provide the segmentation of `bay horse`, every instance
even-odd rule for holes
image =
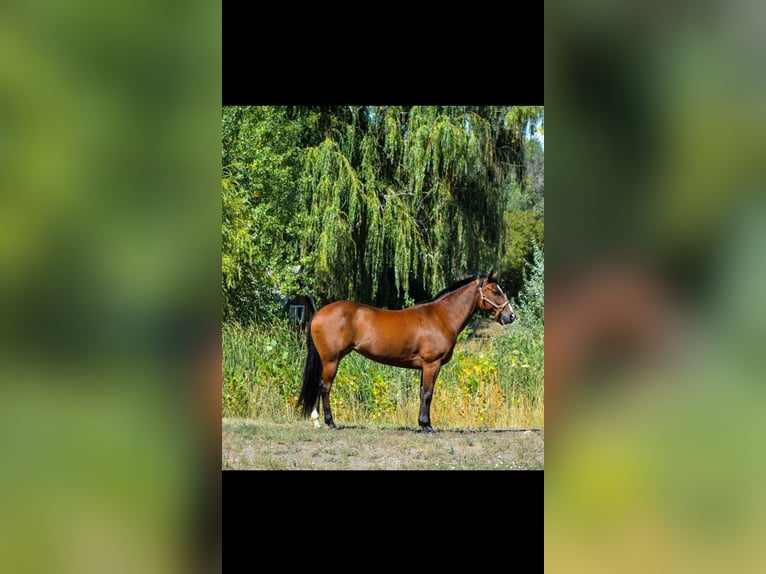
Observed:
[[[418,304],[402,310],[388,310],[350,301],[338,301],[322,307],[313,317],[307,331],[307,351],[302,386],[297,405],[304,417],[311,416],[316,428],[320,427],[318,409],[321,397],[325,423],[331,428],[335,428],[329,399],[333,381],[342,358],[353,350],[376,362],[397,367],[420,370],[420,405],[418,421],[422,431],[432,433],[430,407],[435,383],[441,367],[450,361],[459,334],[478,310],[492,314],[493,319],[502,325],[511,324],[516,318],[508,299],[497,282],[497,274],[492,272],[487,276],[472,276],[457,282],[440,293],[431,301]]]

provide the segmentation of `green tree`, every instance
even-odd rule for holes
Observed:
[[[536,138],[528,138],[524,144],[523,156],[525,165],[524,179],[520,180],[513,178],[507,181],[507,208],[504,216],[505,224],[505,232],[501,251],[502,257],[500,277],[502,283],[510,293],[516,293],[523,288],[527,266],[534,261],[534,244],[544,248],[544,183],[543,168],[544,160],[542,147]]]
[[[267,107],[233,108],[223,109],[223,181],[222,272],[224,318],[254,319],[259,312],[268,312],[273,306],[279,284],[294,280],[293,268],[300,263],[294,244],[299,240],[303,211],[294,207],[301,204],[297,183],[304,150],[295,142],[301,138],[302,124],[289,117],[286,109]]]
[[[323,141],[308,150],[304,183],[311,196],[311,228],[304,244],[313,246],[313,269],[321,286],[337,296],[358,299],[390,306],[401,306],[413,290],[435,292],[460,276],[497,267],[504,228],[505,186],[520,172],[516,163],[523,160],[522,134],[538,116],[531,111],[460,107],[354,108],[349,122],[325,133]]]
[[[525,277],[524,288],[519,294],[519,302],[518,309],[521,320],[528,325],[539,324],[544,324],[544,252],[540,246],[535,243],[533,245],[533,259],[531,264],[527,264],[527,268],[525,271]]]
[[[224,316],[249,319],[266,308],[277,292],[288,295],[299,289],[331,299],[348,298],[394,308],[429,295],[467,274],[514,266],[523,274],[523,257],[531,252],[531,242],[542,235],[541,187],[533,185],[526,157],[537,153],[529,145],[530,128],[542,121],[543,108],[345,106],[341,107],[225,108],[223,112],[223,268]],[[523,255],[503,262],[503,254],[509,246]],[[536,219],[525,214],[535,209]],[[300,265],[301,275],[293,272]]]

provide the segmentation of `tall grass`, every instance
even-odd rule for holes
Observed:
[[[500,330],[498,334],[486,337],[473,336],[470,327],[460,335],[451,362],[443,367],[436,384],[431,410],[432,421],[437,428],[498,428],[543,426],[544,345],[542,324],[526,324],[521,320]],[[305,354],[305,335],[286,321],[275,320],[246,327],[232,322],[223,325],[223,415],[286,422],[299,420],[295,407],[300,390]],[[390,367],[373,362],[354,352],[341,361],[331,392],[331,402],[336,423],[343,425],[371,425],[417,427],[419,403],[419,371]]]

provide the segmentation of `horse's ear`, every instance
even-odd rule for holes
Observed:
[[[488,277],[488,281],[492,281],[496,282],[497,277],[497,273],[493,270],[489,273]]]

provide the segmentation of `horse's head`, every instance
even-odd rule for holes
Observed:
[[[508,299],[497,282],[497,273],[493,271],[488,276],[481,278],[479,284],[480,300],[478,305],[481,310],[492,314],[493,319],[503,325],[512,323],[516,317]]]

